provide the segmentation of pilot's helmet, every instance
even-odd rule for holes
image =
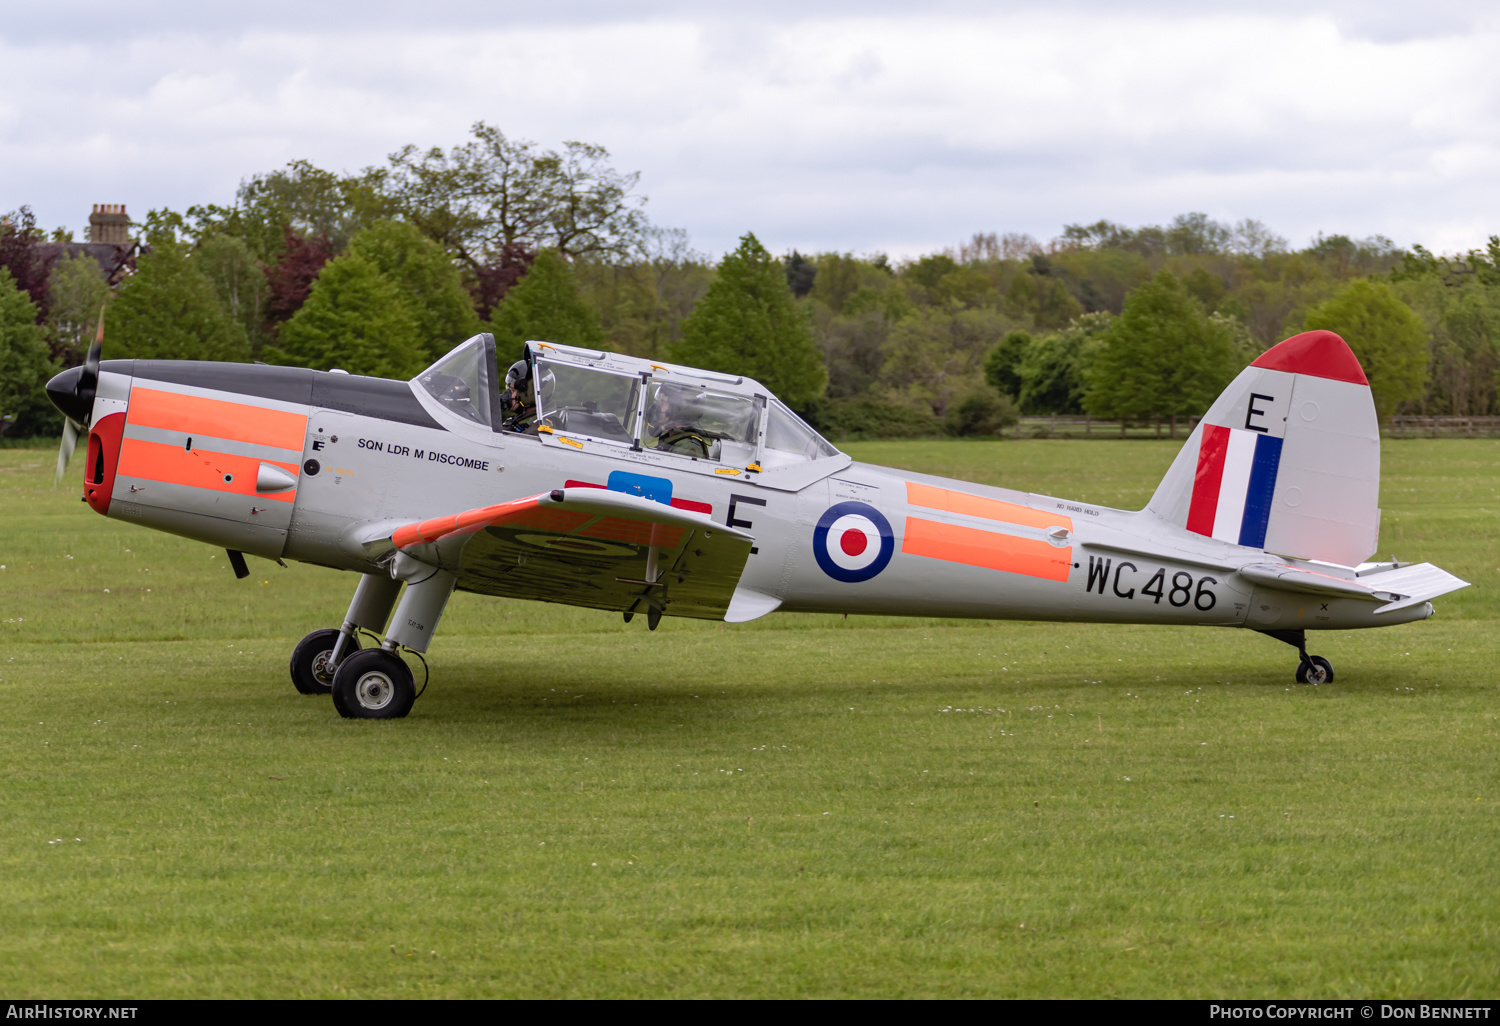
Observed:
[[[655,397],[655,402],[667,404],[673,409],[681,409],[692,398],[693,390],[679,385],[664,384],[659,387]]]
[[[524,360],[518,360],[510,366],[505,377],[505,385],[507,389],[518,388],[531,378],[531,366]]]

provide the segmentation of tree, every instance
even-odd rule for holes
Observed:
[[[220,304],[232,320],[242,328],[253,349],[258,348],[264,325],[264,312],[269,293],[269,285],[265,272],[243,239],[217,233],[200,242],[192,258],[195,264],[208,280]]]
[[[822,395],[828,378],[821,354],[814,341],[809,318],[797,304],[787,284],[783,265],[772,257],[751,232],[746,234],[735,251],[725,256],[705,296],[682,325],[683,339],[671,349],[674,360],[694,366],[757,378],[793,408],[808,404]]]
[[[1103,344],[1089,372],[1089,387],[1083,403],[1090,414],[1131,420],[1170,418],[1175,436],[1176,417],[1202,414],[1238,371],[1242,363],[1228,327],[1222,320],[1211,320],[1174,274],[1163,271],[1128,297],[1121,316],[1103,336]]]
[[[231,361],[249,359],[249,344],[243,327],[230,317],[215,294],[213,285],[188,255],[187,246],[164,234],[149,237],[149,251],[139,259],[137,271],[121,288],[111,306],[107,338],[108,356],[124,358],[178,359]]]
[[[45,241],[45,234],[36,227],[35,217],[29,206],[22,207],[0,219],[0,267],[8,270],[16,286],[28,294],[34,305],[38,322],[44,321],[48,306],[47,280],[54,257],[46,255],[41,247]]]
[[[441,246],[423,236],[415,226],[405,222],[379,221],[352,238],[348,252],[366,259],[390,282],[411,300],[424,350],[430,363],[475,333],[478,326],[469,295],[462,285],[458,270]]]
[[[963,437],[1000,436],[1003,427],[1016,424],[1019,420],[1014,400],[1010,396],[998,394],[991,388],[979,386],[959,395],[951,404],[945,419],[948,432]]]
[[[1006,310],[1014,317],[1030,319],[1039,329],[1060,328],[1085,312],[1083,307],[1056,274],[1054,263],[1041,254],[1031,256],[1031,265],[1024,274],[1015,275],[1005,297]]]
[[[982,370],[984,357],[1011,324],[1001,313],[986,309],[958,310],[928,307],[897,323],[891,330],[884,356],[882,378],[891,392],[913,402],[925,402],[939,418],[948,416],[950,402],[958,395],[971,393],[984,385]]]
[[[833,314],[842,313],[845,302],[857,292],[866,276],[882,274],[866,262],[855,259],[851,254],[825,253],[814,261],[813,274],[809,283],[812,298],[828,307]]]
[[[627,261],[576,261],[573,268],[579,292],[589,307],[599,312],[607,345],[615,351],[662,360],[669,347],[681,338],[681,324],[706,292],[715,274],[708,258],[692,249],[684,230],[653,227],[645,233],[637,258]]]
[[[984,370],[986,380],[998,393],[1014,398],[1019,396],[1023,384],[1018,369],[1033,340],[1029,333],[1022,331],[1013,331],[1006,334],[985,357]]]
[[[42,420],[38,415],[50,410],[44,391],[45,382],[55,368],[49,359],[43,328],[36,323],[37,313],[35,304],[6,268],[0,267],[0,434],[13,424],[17,434],[31,433],[38,428],[52,426],[30,422]],[[10,422],[2,418],[16,418]]]
[[[359,175],[343,175],[318,168],[303,159],[289,162],[284,169],[253,176],[240,184],[233,208],[210,204],[189,207],[185,216],[153,210],[152,217],[170,222],[200,241],[219,234],[242,238],[256,257],[269,263],[278,262],[291,236],[326,239],[333,253],[341,252],[355,233],[380,217],[389,216],[392,203],[382,190],[386,174],[378,169],[368,169]]]
[[[624,256],[639,244],[643,232],[649,227],[642,208],[647,199],[633,194],[639,180],[639,171],[621,175],[608,165],[609,153],[604,147],[577,141],[565,141],[561,155],[549,154],[540,169],[551,175],[552,212],[549,218],[551,237],[540,241],[552,244],[566,257],[585,257]]]
[[[542,250],[537,256],[528,273],[499,306],[490,324],[490,329],[500,346],[519,346],[526,341],[533,339],[586,348],[598,348],[602,343],[603,337],[597,316],[579,296],[569,263],[554,250]]]
[[[350,252],[330,262],[314,282],[306,302],[280,331],[277,360],[322,370],[338,368],[354,373],[401,379],[413,377],[428,364],[427,350],[420,333],[420,320],[413,301],[381,273],[371,260]]]
[[[1187,292],[1200,302],[1207,311],[1215,311],[1226,293],[1227,289],[1221,278],[1211,273],[1205,267],[1197,266],[1182,279]]]
[[[1431,335],[1431,385],[1423,403],[1423,413],[1456,415],[1484,415],[1497,411],[1497,374],[1500,370],[1500,289],[1472,277],[1451,283],[1435,273],[1415,279],[1398,280],[1392,288],[1424,321]]]
[[[475,312],[481,321],[487,321],[512,288],[526,275],[535,259],[536,252],[517,243],[506,249],[496,262],[473,269],[473,278],[466,283]]]
[[[1103,312],[1080,315],[1062,330],[1034,338],[1026,347],[1014,371],[1021,382],[1017,400],[1022,410],[1031,414],[1074,414],[1083,412],[1083,400],[1088,387],[1089,371],[1101,345],[1101,339],[1115,319]]]
[[[303,236],[288,227],[283,229],[283,244],[281,254],[275,263],[265,268],[268,291],[264,314],[273,329],[294,316],[309,296],[314,282],[324,266],[336,254],[333,245],[325,235]]]
[[[74,253],[64,256],[53,264],[48,284],[50,303],[48,322],[51,337],[53,356],[70,365],[81,362],[95,336],[99,315],[109,293],[108,286],[97,262],[85,253]]]
[[[641,207],[645,198],[634,195],[639,173],[621,174],[610,167],[606,148],[575,141],[565,142],[562,153],[541,149],[533,142],[508,138],[499,128],[477,121],[472,130],[474,140],[445,152],[438,146],[422,152],[410,145],[390,155],[391,169],[380,179],[396,210],[476,272],[487,266],[504,266],[504,256],[515,247],[533,250],[551,246],[567,257],[622,255],[633,248],[648,225]]]
[[[1428,371],[1428,332],[1421,319],[1397,297],[1388,284],[1362,279],[1350,283],[1328,301],[1308,311],[1305,320],[1306,330],[1326,329],[1340,334],[1357,356],[1370,382],[1378,416],[1383,422],[1396,412],[1400,404],[1421,398],[1427,385]]]
[[[785,262],[785,270],[788,286],[796,298],[803,298],[813,289],[818,271],[817,264],[794,250]]]
[[[820,329],[818,335],[823,350],[828,377],[827,392],[830,398],[854,397],[869,392],[879,382],[893,321],[880,311],[874,309],[835,318]]]

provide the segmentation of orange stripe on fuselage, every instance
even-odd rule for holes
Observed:
[[[977,517],[1024,526],[1040,528],[1063,526],[1072,529],[1072,520],[1068,516],[952,490],[907,481],[908,505]]]
[[[907,517],[902,553],[1063,582],[1067,581],[1071,565],[1071,547],[1057,548],[1044,541],[1013,536],[985,530]]]
[[[239,403],[157,390],[137,386],[132,389],[127,413],[128,424],[177,431],[190,436],[205,436],[301,451],[304,445],[308,418],[304,415],[271,409],[251,403]]]
[[[282,468],[295,477],[301,472],[297,464],[197,450],[188,451],[179,446],[127,438],[122,443],[116,475],[151,481],[195,487],[256,498],[291,503],[295,498],[295,490],[265,494],[255,491],[259,464],[263,462]]]

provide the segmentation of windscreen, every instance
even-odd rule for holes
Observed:
[[[490,351],[487,337],[482,335],[470,339],[424,371],[417,378],[418,384],[449,410],[474,423],[492,426],[492,413],[490,407]]]
[[[764,448],[780,454],[811,460],[837,455],[838,451],[797,416],[777,402],[772,402],[768,412]]]

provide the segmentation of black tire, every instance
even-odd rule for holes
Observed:
[[[404,662],[396,655],[383,649],[373,649],[357,652],[340,661],[335,674],[333,686],[333,705],[344,718],[387,719],[404,717],[410,712],[416,696],[413,675]]]
[[[333,685],[333,675],[327,668],[327,658],[331,655],[339,634],[338,630],[324,629],[310,633],[295,646],[290,661],[290,673],[293,684],[300,693],[312,695],[331,693]],[[345,657],[360,649],[358,638],[355,634],[346,643],[344,649]]]
[[[1319,685],[1334,682],[1334,672],[1330,662],[1321,656],[1311,656],[1299,663],[1296,674],[1297,683],[1308,683]]]

